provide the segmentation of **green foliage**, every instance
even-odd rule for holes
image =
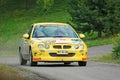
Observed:
[[[0,0],[0,6],[4,5],[6,2],[6,0]]]
[[[102,8],[103,10],[105,5],[106,5],[104,0],[100,1],[102,0],[98,1],[100,0],[83,0],[85,1],[81,0],[71,0],[70,7],[71,5],[71,10],[69,12],[72,18],[72,22],[76,24],[77,24],[79,30],[80,30],[84,32],[88,31],[87,32],[92,30],[96,31],[100,33],[99,36],[100,38],[103,30],[104,25],[103,22],[104,19],[103,18],[105,15],[105,13],[102,13]],[[81,25],[85,23],[86,23],[88,24],[86,25]]]
[[[112,35],[119,33],[120,27],[120,0],[108,0],[108,2],[107,7],[108,5],[107,10],[108,14],[104,17],[106,17],[105,21],[106,19],[105,29],[106,30],[104,30],[107,35],[113,34]]]
[[[113,57],[116,59],[120,59],[120,35],[119,33],[115,39],[113,39],[114,46],[113,49]]]
[[[87,40],[85,39],[85,41],[88,47],[93,47],[93,46],[108,45],[108,44],[112,44],[112,37],[105,37],[103,38],[103,37],[102,38],[96,38],[95,39],[93,38],[93,39],[88,38]],[[95,34],[94,34],[95,35]],[[90,37],[90,36],[89,37]]]
[[[47,11],[51,8],[54,3],[54,0],[36,0],[36,3],[40,5],[39,6],[43,7],[44,10]]]
[[[97,32],[96,32],[92,30],[90,32],[86,32],[84,33],[86,36],[86,38],[84,39],[89,40],[93,40],[97,39]]]
[[[70,5],[70,9],[67,11],[70,13],[71,17],[71,22],[75,23],[77,27],[75,28],[77,29],[84,32],[86,31],[90,31],[91,29],[91,27],[88,28],[88,25],[89,25],[86,21],[86,20],[89,21],[89,16],[87,16],[83,17],[83,16],[89,14],[85,12],[89,11],[87,10],[89,9],[85,7],[84,2],[83,0],[71,0]],[[85,23],[86,25],[84,25]],[[86,23],[87,23],[87,24],[86,24]]]
[[[120,10],[119,12],[120,8],[119,3],[120,1],[118,0],[113,0],[115,1],[111,0],[71,0],[70,4],[70,8],[69,12],[71,16],[71,22],[72,22],[77,25],[77,29],[83,32],[90,32],[92,30],[98,32],[98,37],[101,37],[102,36],[102,32],[110,33],[114,34],[116,32],[116,33],[118,32],[118,28],[120,27],[119,21],[120,17],[119,18]],[[87,25],[82,25],[85,24]],[[113,32],[114,30],[114,33]]]

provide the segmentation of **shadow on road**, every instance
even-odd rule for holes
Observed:
[[[76,64],[71,64],[67,65],[58,63],[53,64],[55,63],[51,64],[53,63],[48,64],[50,63],[46,63],[42,64],[38,64],[37,66],[30,66],[29,64],[25,66],[36,67],[81,67],[83,66],[79,66]]]

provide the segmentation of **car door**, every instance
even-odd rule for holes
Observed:
[[[32,29],[34,27],[31,27],[29,31],[27,33],[29,36],[27,39],[23,38],[22,43],[22,48],[23,50],[22,49],[23,53],[25,59],[29,59],[29,50],[30,44],[30,40]]]

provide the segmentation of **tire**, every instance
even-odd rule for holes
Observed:
[[[19,50],[19,52],[20,56],[19,54],[20,65],[26,65],[27,64],[27,60],[24,59],[22,55],[21,50]]]
[[[64,65],[70,65],[72,63],[70,62],[64,62]]]
[[[78,64],[80,66],[86,66],[87,64],[87,62],[79,61]]]
[[[32,59],[33,59],[32,55],[32,51],[30,49],[29,54],[30,52],[29,63],[30,61],[30,66],[36,66],[37,64],[37,62],[33,62]]]

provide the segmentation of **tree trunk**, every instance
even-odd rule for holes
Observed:
[[[30,6],[30,0],[26,0],[25,9],[28,10]]]
[[[98,38],[101,38],[102,36],[102,31],[98,31]]]

